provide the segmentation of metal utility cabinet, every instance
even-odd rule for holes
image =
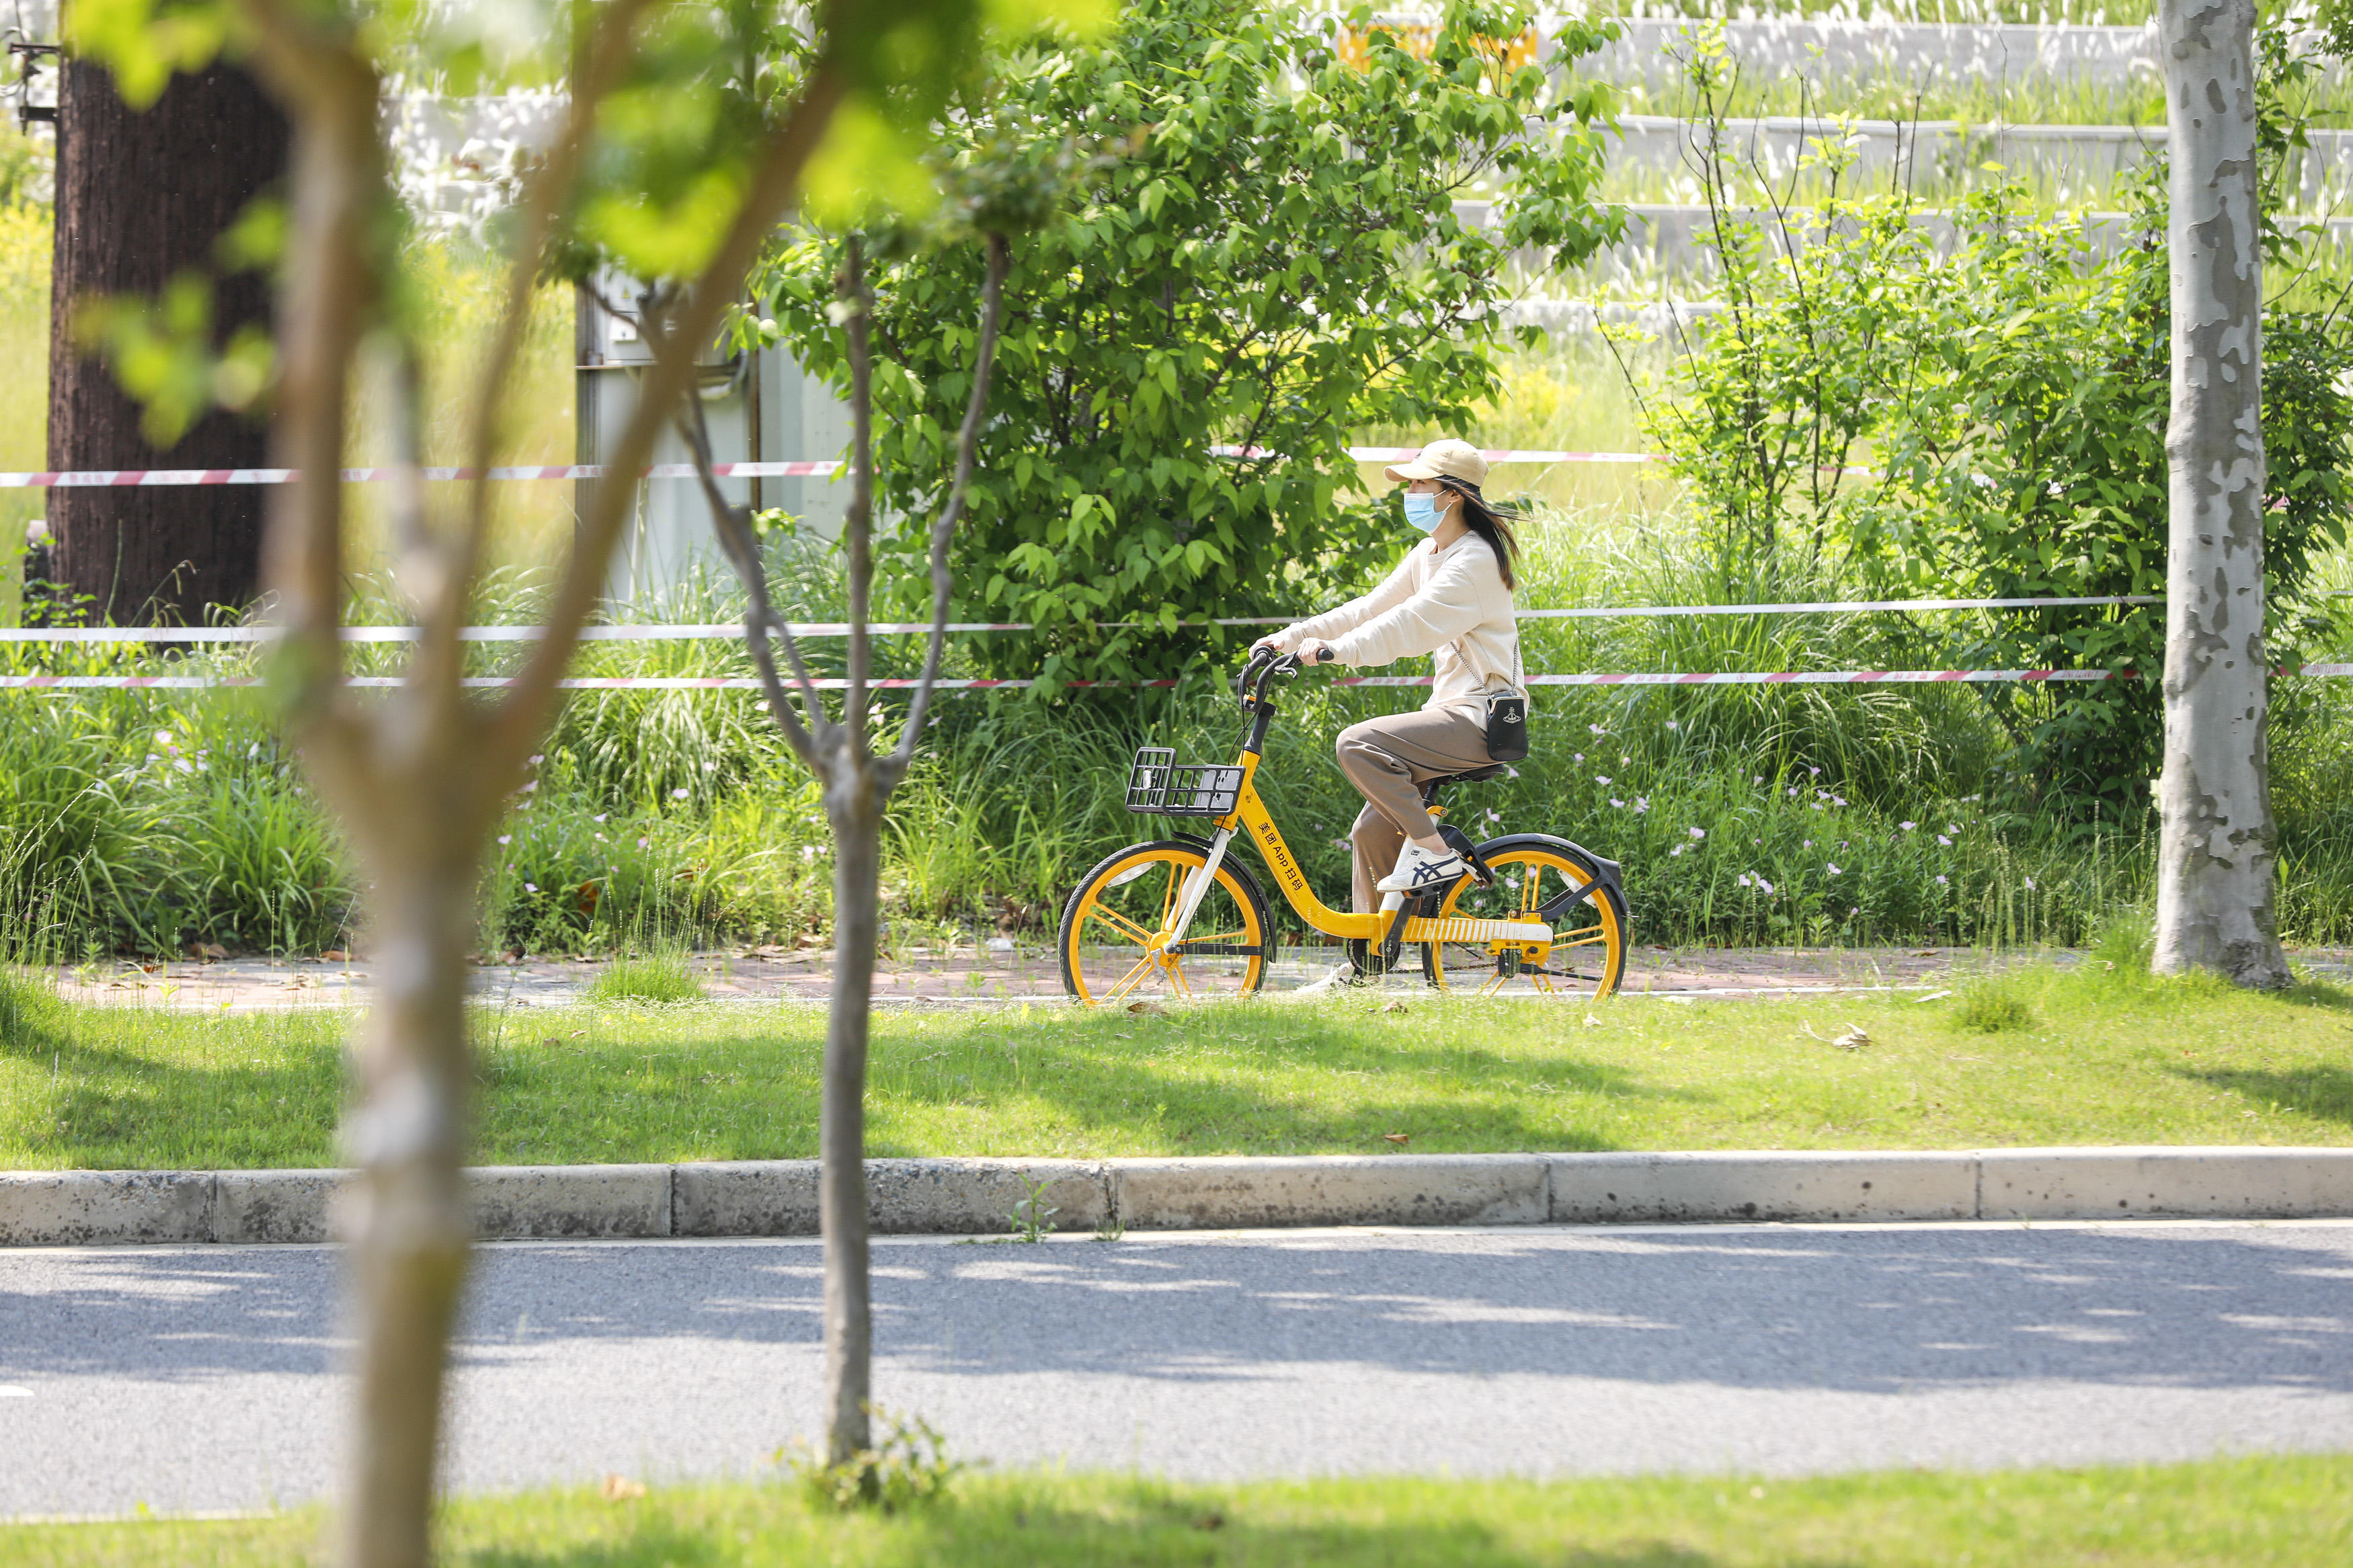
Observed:
[[[849,437],[848,410],[830,389],[780,349],[731,354],[715,344],[703,354],[696,385],[717,464],[830,460],[844,454]],[[638,482],[633,516],[608,574],[608,592],[616,600],[662,602],[701,576],[730,587],[733,575],[717,546],[707,502],[692,479],[659,479]],[[576,461],[586,466],[607,461],[636,406],[643,373],[653,358],[632,320],[612,316],[583,289],[575,304]],[[760,509],[780,509],[827,538],[838,534],[850,488],[846,482],[820,477],[728,479],[719,482],[731,500]],[[654,465],[689,463],[690,452],[674,427],[665,426],[649,458]],[[625,311],[636,290],[625,279],[598,289]]]

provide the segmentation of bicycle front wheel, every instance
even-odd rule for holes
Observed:
[[[1482,852],[1496,874],[1493,886],[1482,889],[1467,876],[1457,884],[1441,905],[1440,916],[1489,920],[1541,921],[1538,910],[1567,894],[1574,895],[1552,922],[1555,935],[1547,952],[1535,961],[1478,942],[1422,943],[1425,974],[1430,984],[1463,994],[1596,998],[1610,994],[1622,978],[1630,924],[1623,899],[1614,888],[1599,883],[1577,858],[1543,842],[1524,840]]]
[[[1260,989],[1268,958],[1269,918],[1263,896],[1240,868],[1222,862],[1176,948],[1165,947],[1161,939],[1189,875],[1206,864],[1206,846],[1173,839],[1133,845],[1105,858],[1087,874],[1066,903],[1058,940],[1063,982],[1069,994],[1091,1005],[1170,995],[1182,996],[1247,994]]]

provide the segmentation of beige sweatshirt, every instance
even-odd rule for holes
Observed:
[[[1504,686],[1525,687],[1512,590],[1504,585],[1493,549],[1475,534],[1466,533],[1441,551],[1427,539],[1415,546],[1386,581],[1364,596],[1283,629],[1276,637],[1281,651],[1294,653],[1304,637],[1321,637],[1332,645],[1338,661],[1358,668],[1427,653],[1434,655],[1435,682],[1427,708],[1477,707],[1483,719],[1483,695]]]

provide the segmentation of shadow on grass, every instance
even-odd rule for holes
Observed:
[[[869,1062],[869,1154],[879,1158],[983,1152],[1076,1154],[1388,1152],[1387,1134],[1407,1132],[1414,1151],[1609,1150],[1597,1101],[1706,1100],[1706,1093],[1651,1085],[1639,1071],[1543,1048],[1482,1045],[1480,1019],[1424,1015],[1355,1017],[1243,1006],[1145,1016],[1104,1015],[1021,1022],[974,1014],[878,1019]],[[781,1016],[748,1026],[719,1016],[649,1042],[604,1016],[567,1016],[533,1024],[549,1039],[500,1047],[480,1101],[480,1156],[539,1161],[810,1158],[816,1152],[822,1020]]]
[[[13,1068],[14,1082],[0,1089],[0,1147],[15,1151],[12,1161],[84,1169],[256,1167],[327,1163],[345,1089],[341,1020],[298,1015],[223,1019],[134,1008],[78,1007],[30,986],[0,980],[0,1067]]]
[[[2276,1108],[2353,1126],[2353,1070],[2329,1064],[2316,1064],[2306,1067],[2282,1070],[2218,1068],[2175,1070],[2178,1076],[2241,1096],[2253,1105]]]
[[[2353,992],[2332,983],[2306,978],[2279,994],[2281,999],[2291,1004],[2341,1012],[2353,1012]]]
[[[1186,1152],[1287,1153],[1383,1152],[1386,1134],[1407,1132],[1418,1151],[1528,1149],[1599,1151],[1620,1147],[1591,1128],[1591,1100],[1703,1100],[1704,1093],[1650,1085],[1636,1072],[1585,1058],[1506,1051],[1455,1042],[1478,1024],[1456,1018],[1434,1025],[1259,1014],[1197,1023],[1193,1018],[1090,1020],[1040,1038],[983,1024],[942,1037],[877,1043],[871,1080],[887,1093],[878,1100],[871,1146],[875,1155],[928,1153],[891,1127],[891,1110],[1018,1097],[1039,1100],[1089,1141],[1109,1151],[1141,1146]],[[936,1056],[948,1067],[917,1079],[904,1068]]]
[[[1255,1007],[1012,1021],[984,1015],[882,1023],[873,1037],[870,1076],[871,1151],[877,1158],[955,1152],[1031,1137],[1072,1152],[1388,1152],[1387,1134],[1407,1133],[1415,1151],[1600,1150],[1620,1146],[1599,1132],[1609,1102],[1707,1100],[1706,1094],[1649,1084],[1640,1071],[1556,1050],[1470,1012],[1416,1005],[1406,1014]],[[330,1163],[347,1083],[342,1037],[349,1018],[292,1014],[237,1017],[72,1005],[31,986],[9,985],[0,1018],[0,1143],[19,1165],[78,1168],[259,1168]],[[623,1015],[477,1019],[478,1160],[488,1163],[813,1157],[823,1021],[788,1016],[649,1024]]]
[[[1283,1518],[1289,1509],[1258,1509],[1252,1500],[1230,1500],[1213,1490],[1170,1489],[1140,1480],[1089,1508],[999,1490],[892,1517],[784,1517],[785,1531],[764,1533],[739,1513],[702,1520],[683,1519],[659,1506],[625,1532],[595,1542],[474,1548],[459,1559],[472,1568],[716,1568],[776,1560],[796,1546],[800,1560],[857,1561],[878,1568],[953,1563],[964,1568],[1097,1568],[1101,1565],[1324,1565],[1332,1568],[1713,1568],[1724,1558],[1662,1541],[1598,1549],[1558,1543],[1532,1551],[1470,1516],[1380,1521]],[[1857,1559],[1786,1558],[1788,1568],[1841,1568]]]

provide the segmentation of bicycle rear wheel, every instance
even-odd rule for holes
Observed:
[[[1496,874],[1493,887],[1482,889],[1469,877],[1459,881],[1441,905],[1440,916],[1491,920],[1542,921],[1538,910],[1567,894],[1576,895],[1551,922],[1556,936],[1546,954],[1532,963],[1496,950],[1506,944],[1445,942],[1422,944],[1425,976],[1431,984],[1466,994],[1594,999],[1609,994],[1622,979],[1630,924],[1623,899],[1614,888],[1599,882],[1577,857],[1534,838],[1505,842],[1482,853]]]
[[[1087,874],[1066,904],[1057,941],[1067,992],[1090,1005],[1157,997],[1246,994],[1259,989],[1265,973],[1270,921],[1262,895],[1242,868],[1223,861],[1174,953],[1155,947],[1187,877],[1206,862],[1206,846],[1173,839],[1133,845],[1105,858]]]

